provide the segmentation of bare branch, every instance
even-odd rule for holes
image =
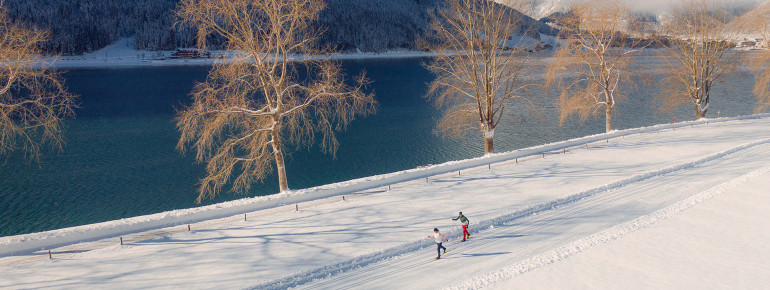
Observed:
[[[318,60],[308,57],[297,60],[289,56],[319,54],[311,46],[319,33],[309,26],[326,4],[319,0],[183,0],[177,14],[183,22],[197,27],[201,33],[198,38],[200,46],[205,46],[206,37],[211,33],[226,38],[230,53],[243,55],[234,61],[221,63],[214,66],[206,82],[197,84],[192,92],[194,103],[180,112],[176,124],[181,134],[177,147],[181,152],[194,148],[198,162],[207,162],[207,176],[201,180],[198,201],[216,196],[225,186],[232,182],[232,191],[246,193],[253,183],[264,179],[272,170],[274,164],[278,174],[280,190],[285,191],[288,187],[283,155],[287,145],[310,146],[320,133],[322,140],[322,148],[331,153],[336,152],[338,144],[333,132],[343,129],[357,116],[373,113],[376,107],[374,96],[363,92],[367,80],[361,76],[357,85],[351,87],[345,83],[339,64],[328,60]],[[309,78],[305,80],[298,77],[297,69],[307,69]]]
[[[755,74],[755,85],[753,91],[758,100],[757,106],[755,112],[759,113],[770,108],[770,50],[764,49],[765,50],[753,51],[750,57],[746,58],[746,64]],[[765,42],[757,44],[767,46],[768,40],[770,36],[770,3],[764,3],[743,16],[740,23],[743,28],[753,33],[759,34]]]
[[[553,62],[547,67],[546,78],[546,86],[556,85],[562,90],[559,98],[560,116],[560,125],[572,114],[578,115],[583,123],[590,116],[596,116],[603,111],[606,121],[606,132],[612,131],[612,116],[615,112],[614,108],[618,100],[624,100],[627,96],[618,90],[622,82],[627,87],[634,86],[634,80],[630,77],[637,75],[629,69],[633,63],[632,55],[649,44],[638,34],[626,3],[619,0],[591,0],[573,4],[570,8],[571,12],[557,22],[561,32],[560,37],[566,44],[561,46],[554,56]],[[567,83],[563,80],[572,80]]]
[[[683,104],[692,104],[695,108],[696,118],[699,119],[705,116],[708,110],[710,101],[710,94],[713,87],[723,82],[726,76],[736,72],[737,53],[727,53],[732,44],[725,40],[728,33],[731,18],[728,7],[717,2],[702,0],[684,0],[674,7],[672,17],[665,29],[672,38],[671,43],[664,52],[664,88],[656,98],[661,110],[666,111],[671,111]]]
[[[41,146],[47,143],[61,150],[63,142],[61,134],[63,119],[73,116],[76,96],[68,93],[60,73],[47,65],[43,60],[38,46],[48,38],[48,32],[23,26],[10,20],[4,7],[0,6],[0,95],[0,155],[16,150],[21,150],[32,159],[38,159]]]
[[[426,66],[438,76],[430,85],[429,96],[437,107],[447,108],[435,132],[452,137],[460,137],[475,128],[481,132],[484,137],[486,155],[493,152],[493,143],[494,129],[500,122],[508,107],[516,100],[527,98],[522,95],[526,85],[519,76],[526,67],[527,57],[527,48],[525,43],[518,41],[515,32],[520,30],[521,14],[511,8],[486,0],[447,0],[445,8],[438,11],[431,26],[433,31],[443,42],[431,48],[437,54],[433,62]],[[528,100],[522,103],[526,106],[532,106]]]

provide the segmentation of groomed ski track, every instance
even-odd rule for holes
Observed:
[[[475,224],[471,240],[461,243],[455,239],[446,244],[450,252],[437,261],[433,261],[435,246],[417,249],[386,259],[359,259],[312,272],[296,275],[255,287],[259,289],[280,289],[291,287],[302,289],[408,289],[433,288],[438,285],[449,288],[465,289],[488,286],[489,281],[495,281],[495,273],[469,271],[465,265],[473,265],[472,269],[514,269],[519,274],[540,266],[555,262],[602,242],[643,228],[653,219],[660,219],[655,213],[676,205],[685,200],[751,174],[765,173],[769,171],[767,160],[756,156],[770,156],[770,138],[746,144],[692,161],[634,176],[516,213]],[[692,180],[684,185],[680,180]],[[510,272],[502,277],[510,278]]]
[[[25,256],[0,257],[0,288],[169,288],[211,289],[218,288],[285,289],[389,289],[480,288],[565,258],[583,250],[643,228],[671,208],[747,177],[770,173],[770,115],[757,115],[749,117],[698,121],[674,125],[666,125],[616,132],[569,141],[559,147],[524,148],[522,152],[541,152],[484,165],[393,185],[392,190],[370,189],[347,195],[346,201],[334,196],[309,203],[291,204],[248,213],[248,221],[244,215],[192,224],[192,232],[187,232],[187,225],[126,236],[127,245],[118,245],[116,237],[84,245],[73,245],[53,249],[54,259],[49,260],[47,248]],[[435,244],[425,237],[437,226],[449,239],[449,254],[434,262]],[[466,243],[459,244],[459,223],[450,220],[461,210],[470,218],[472,238]]]

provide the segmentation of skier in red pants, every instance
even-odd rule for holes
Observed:
[[[468,239],[470,236],[469,232],[468,231],[469,220],[464,216],[462,212],[459,212],[459,216],[457,218],[451,219],[454,221],[459,219],[462,224],[463,234],[463,238],[462,242],[466,241],[466,235]]]

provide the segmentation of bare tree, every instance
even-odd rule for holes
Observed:
[[[74,115],[75,96],[67,92],[61,76],[42,55],[39,46],[48,39],[49,33],[35,28],[30,28],[12,21],[8,17],[2,1],[0,1],[0,155],[19,149],[32,159],[38,159],[42,145],[50,144],[61,150],[63,141],[61,134],[63,119]]]
[[[727,75],[735,72],[737,62],[736,53],[728,53],[731,44],[726,40],[729,32],[731,16],[726,6],[719,2],[703,0],[682,0],[674,7],[671,19],[664,27],[667,34],[672,38],[670,44],[664,52],[663,89],[656,99],[662,111],[672,111],[681,105],[689,103],[694,105],[696,119],[703,118],[708,111],[712,89],[724,82]]]
[[[640,76],[629,69],[633,63],[632,55],[647,44],[640,35],[634,35],[634,29],[627,4],[619,0],[592,0],[573,4],[570,8],[570,13],[560,18],[556,22],[560,29],[560,38],[568,42],[559,48],[553,57],[553,61],[547,66],[546,79],[546,88],[555,84],[562,90],[558,100],[560,111],[560,124],[564,123],[568,117],[574,114],[578,115],[583,122],[590,116],[596,116],[603,112],[605,116],[605,128],[607,132],[612,131],[612,118],[617,102],[628,98],[621,89],[622,86],[630,87],[634,85],[634,77]]]
[[[247,192],[253,182],[263,180],[272,169],[271,162],[276,166],[281,192],[288,189],[284,157],[287,144],[310,146],[320,133],[322,149],[334,153],[338,145],[333,131],[343,129],[357,115],[371,113],[377,108],[374,95],[361,92],[367,80],[361,75],[353,88],[344,82],[339,63],[310,57],[320,52],[313,49],[313,40],[318,36],[310,24],[324,7],[324,2],[317,0],[183,0],[177,13],[182,20],[199,28],[199,46],[205,47],[205,40],[211,34],[223,37],[227,42],[229,59],[216,64],[211,71],[206,82],[197,84],[193,90],[194,103],[181,111],[176,123],[182,134],[177,147],[184,152],[190,147],[195,149],[197,161],[207,162],[207,175],[201,182],[198,200],[214,197],[237,171],[238,175],[232,183],[232,192]],[[301,78],[297,70],[305,68],[308,72],[308,78]]]
[[[428,96],[434,101],[435,105],[446,110],[437,127],[437,132],[452,137],[460,137],[474,129],[478,129],[483,137],[485,154],[494,153],[493,141],[495,129],[502,120],[508,108],[514,105],[514,101],[521,100],[527,108],[534,109],[532,102],[521,94],[526,87],[523,71],[526,67],[527,56],[524,42],[515,33],[523,29],[519,25],[521,14],[508,7],[486,0],[447,0],[444,8],[439,10],[432,25],[432,30],[442,42],[432,48],[435,54],[434,61],[426,66],[438,76],[431,84]]]
[[[770,108],[770,50],[764,49],[752,52],[751,57],[747,58],[746,62],[749,68],[755,72],[755,85],[753,90],[754,95],[759,99],[755,111],[760,112]],[[764,3],[743,16],[742,26],[750,32],[760,35],[763,43],[757,43],[757,45],[766,47],[770,41],[770,4]]]

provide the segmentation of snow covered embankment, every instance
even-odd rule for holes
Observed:
[[[0,238],[0,257],[12,255],[32,253],[39,250],[50,249],[66,245],[117,237],[123,235],[179,225],[195,223],[207,220],[230,217],[256,211],[331,197],[385,187],[389,185],[415,180],[465,169],[537,155],[629,135],[670,129],[674,126],[702,125],[717,120],[702,120],[675,124],[669,124],[619,131],[580,138],[461,161],[455,161],[433,166],[371,177],[268,196],[243,199],[219,204],[190,209],[172,211],[150,215],[44,232]],[[766,114],[723,119],[719,120],[764,118],[770,116]]]

